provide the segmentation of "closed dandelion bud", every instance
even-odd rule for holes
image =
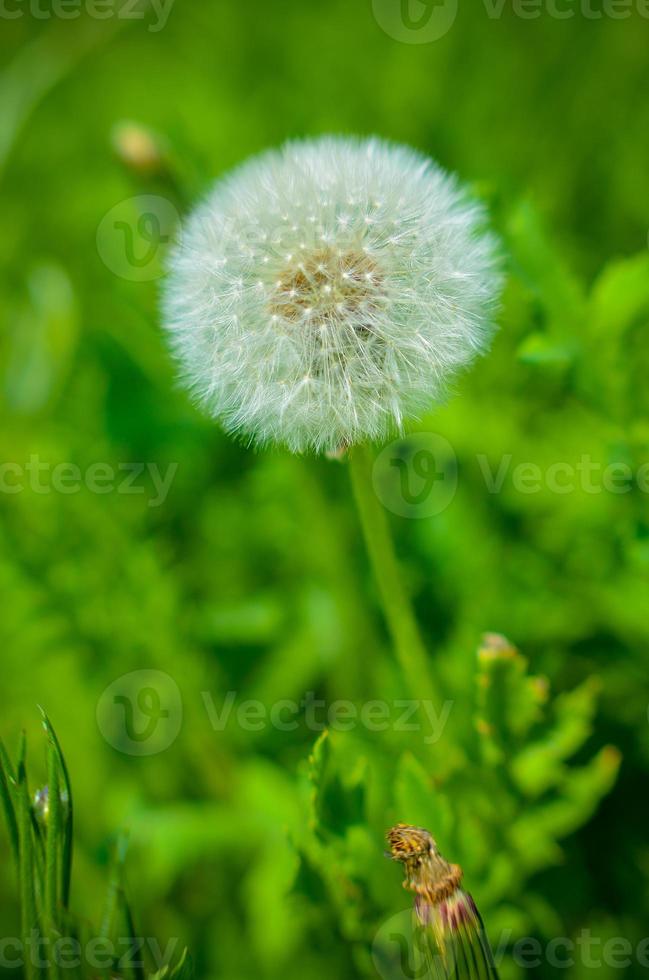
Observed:
[[[116,125],[112,134],[112,141],[114,149],[120,159],[127,167],[141,174],[150,175],[161,171],[165,165],[163,148],[159,137],[138,123],[125,121]]]
[[[482,638],[481,644],[478,650],[478,657],[481,662],[486,663],[491,661],[504,660],[514,660],[520,656],[517,649],[504,635],[495,633],[485,633]]]
[[[387,837],[390,848],[390,858],[403,864],[405,875],[403,887],[414,894],[415,948],[414,952],[427,976],[434,978],[469,978],[477,980],[497,980],[497,973],[488,941],[480,915],[471,896],[460,887],[463,875],[462,869],[457,865],[450,864],[440,855],[433,837],[426,829],[400,824],[388,831]]]
[[[292,143],[251,160],[220,181],[190,218],[172,258],[164,298],[164,324],[185,380],[200,404],[228,430],[258,444],[279,443],[294,451],[331,451],[363,441],[383,439],[442,399],[452,378],[488,345],[501,282],[493,237],[485,231],[482,207],[470,201],[454,179],[416,151],[380,141],[327,137]]]

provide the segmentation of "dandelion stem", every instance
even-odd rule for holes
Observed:
[[[372,454],[366,446],[356,446],[349,453],[351,481],[367,548],[378,586],[387,623],[394,645],[396,654],[412,697],[416,699],[427,699],[434,702],[438,700],[430,674],[427,654],[414,613],[410,599],[405,589],[386,515],[373,489],[372,482]]]

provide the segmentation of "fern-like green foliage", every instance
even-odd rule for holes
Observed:
[[[410,900],[399,896],[400,875],[383,867],[381,845],[387,821],[402,821],[431,829],[443,853],[464,868],[466,887],[472,892],[485,919],[503,977],[518,976],[516,965],[509,960],[513,940],[526,935],[553,935],[560,926],[554,911],[534,888],[534,874],[563,861],[562,840],[587,820],[615,781],[620,759],[617,749],[608,746],[590,757],[582,751],[590,736],[598,692],[596,681],[587,681],[574,690],[552,700],[546,679],[531,675],[525,658],[501,636],[487,636],[476,657],[471,727],[456,735],[453,754],[446,748],[451,735],[431,747],[421,743],[421,733],[402,740],[394,738],[389,750],[353,733],[322,733],[315,746],[308,765],[309,830],[298,840],[304,871],[316,876],[336,913],[341,932],[356,946],[357,968],[369,977],[373,976],[370,948],[384,918],[406,906]],[[452,725],[453,707],[447,721]]]

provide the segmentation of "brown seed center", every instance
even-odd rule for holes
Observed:
[[[379,304],[382,296],[382,278],[375,261],[360,249],[341,251],[331,248],[321,248],[296,258],[280,274],[273,293],[270,308],[271,313],[292,322],[298,322],[307,319],[322,324],[351,317],[369,317]],[[361,328],[367,328],[368,324],[362,320],[358,323]]]

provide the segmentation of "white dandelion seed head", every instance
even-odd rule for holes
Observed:
[[[172,257],[164,298],[164,324],[186,381],[203,407],[229,430],[257,443],[280,443],[297,452],[330,450],[362,441],[384,439],[442,398],[451,378],[487,346],[501,283],[495,239],[486,231],[482,207],[468,199],[455,180],[415,150],[377,140],[326,137],[287,145],[255,157],[221,180],[190,218]]]

